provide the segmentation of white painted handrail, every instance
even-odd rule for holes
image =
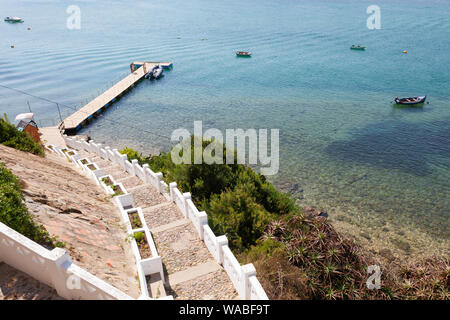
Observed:
[[[81,268],[72,263],[70,256],[66,251],[60,248],[56,248],[51,251],[41,246],[0,222],[0,260],[16,269],[21,271],[29,275],[39,281],[53,288],[57,291],[58,295],[66,299],[83,299],[87,300],[96,299],[133,299],[131,297]]]
[[[223,256],[223,266],[238,293],[241,298],[245,299],[245,293],[243,289],[243,273],[240,265],[236,258],[227,245],[222,246]]]

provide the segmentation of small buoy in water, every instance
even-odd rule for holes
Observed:
[[[11,48],[14,48],[14,45],[11,45]]]
[[[206,40],[203,38],[201,38],[201,40]]]
[[[28,26],[27,30],[31,30],[30,26],[29,28]]]
[[[405,54],[408,52],[405,50],[402,52]]]

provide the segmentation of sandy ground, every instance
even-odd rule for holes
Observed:
[[[124,227],[120,222],[120,213],[111,200],[93,181],[78,173],[68,161],[48,152],[45,158],[39,157],[0,145],[0,160],[17,176],[22,180],[24,186],[23,190],[29,212],[34,215],[36,221],[44,225],[51,235],[66,243],[65,249],[69,251],[73,262],[133,297],[137,298],[140,294],[135,259],[132,253],[129,243],[125,240],[127,236]],[[23,294],[25,298],[32,294]],[[18,291],[23,291],[19,286]],[[14,292],[7,295],[13,296]]]
[[[0,300],[61,300],[61,299],[53,288],[48,287],[47,285],[43,284],[24,273],[15,269],[4,263],[0,263]]]

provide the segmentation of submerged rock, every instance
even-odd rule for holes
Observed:
[[[390,261],[395,259],[395,257],[392,252],[391,250],[387,249],[382,249],[377,253],[383,257],[389,260]]]
[[[327,212],[321,212],[320,211],[319,216],[323,217],[328,218],[329,216]]]
[[[362,237],[368,240],[371,240],[371,238],[369,234],[365,232],[361,232],[360,235]]]
[[[304,212],[309,213],[309,212],[313,212],[316,210],[314,208],[307,206],[303,208]]]
[[[315,209],[311,207],[307,206],[308,207],[304,207],[303,210],[307,215],[308,218],[312,218],[319,217],[328,218],[329,216],[327,212],[320,210]]]
[[[302,189],[299,183],[297,183],[295,184],[290,188],[289,193],[290,193],[294,196],[302,196],[299,194],[303,193],[303,187]]]
[[[409,243],[405,241],[398,239],[392,239],[392,243],[397,247],[400,249],[401,249],[407,253],[409,253],[411,249],[411,247]]]

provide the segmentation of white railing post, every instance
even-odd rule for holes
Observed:
[[[90,152],[90,146],[88,142],[84,140],[82,142],[83,149],[88,152]]]
[[[242,291],[244,293],[244,297],[245,301],[250,299],[251,289],[249,283],[249,277],[252,276],[256,276],[256,270],[253,264],[250,263],[243,266],[242,267],[242,281],[241,285],[243,286]]]
[[[108,160],[113,163],[114,163],[114,153],[112,149],[110,147],[107,151],[107,160]]]
[[[171,182],[169,185],[169,189],[170,197],[173,202],[175,202],[175,198],[176,196],[174,190],[177,186],[177,183],[175,182]]]
[[[91,153],[95,153],[95,151],[94,140],[90,140],[88,141],[90,150]]]
[[[63,134],[63,139],[68,147],[69,145],[68,140],[67,142],[68,136],[65,134]]]
[[[104,147],[106,159],[104,160],[109,160],[109,155],[110,147],[108,146],[106,146]]]
[[[162,192],[161,184],[160,182],[163,178],[163,174],[160,172],[159,172],[155,174],[157,178],[157,186],[156,186],[159,193],[161,194]]]
[[[185,212],[185,218],[189,218],[189,208],[187,200],[190,199],[191,199],[191,195],[188,191],[187,193],[183,193],[183,195],[184,201],[183,199],[185,210],[184,210]]]
[[[126,169],[125,161],[129,159],[128,158],[126,154],[121,154],[120,157],[120,163],[122,166],[125,171]]]
[[[198,216],[199,230],[199,236],[202,241],[204,240],[204,225],[208,223],[208,219],[207,215],[205,211],[201,211]]]
[[[228,245],[228,240],[226,236],[224,235],[223,235],[216,238],[218,249],[219,264],[223,265],[223,246]]]
[[[98,142],[96,150],[98,152],[96,152],[100,157],[101,155],[101,151],[100,150],[102,149],[102,145],[103,144],[99,143]]]
[[[117,155],[118,151],[118,149],[114,149],[112,150],[113,152],[113,159],[114,163],[119,164]]]
[[[135,177],[136,175],[136,166],[140,165],[139,164],[137,159],[133,159],[133,160],[131,161],[132,165],[133,170],[132,168],[133,173],[132,173]]]
[[[149,180],[149,179],[146,173],[146,169],[150,169],[148,164],[146,163],[142,165],[143,171],[143,176],[145,181],[144,182],[148,184],[152,182],[150,181]]]
[[[72,264],[71,258],[68,252],[61,248],[56,248],[51,251],[51,253],[54,257],[54,261],[50,262],[50,274],[52,283],[58,294],[60,296],[66,299],[70,299],[72,298],[67,284],[68,280],[66,273],[66,269]]]
[[[93,143],[90,143],[91,147],[91,152],[95,154],[96,156],[98,152],[97,151],[97,144],[95,142],[91,142]]]

